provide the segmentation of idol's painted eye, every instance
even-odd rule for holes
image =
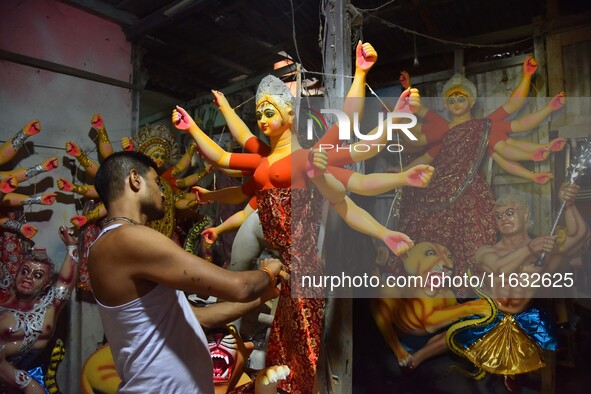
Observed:
[[[270,118],[271,118],[275,115],[275,111],[272,109],[265,109],[264,113],[265,117]]]
[[[450,105],[452,105],[456,103],[456,101],[461,104],[462,103],[463,103],[467,100],[465,96],[458,96],[456,97],[452,97],[448,98],[447,103]]]
[[[435,251],[432,249],[430,248],[425,251],[425,256],[432,256],[436,255]]]
[[[263,115],[262,112],[258,111],[256,111],[256,119],[260,121],[261,120]]]

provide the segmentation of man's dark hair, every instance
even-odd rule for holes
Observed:
[[[132,169],[135,169],[139,175],[145,178],[151,167],[157,171],[157,166],[150,158],[142,153],[133,151],[128,152],[124,151],[114,153],[107,158],[101,165],[96,175],[94,185],[99,196],[107,209],[109,208],[109,203],[120,196],[124,192],[125,179],[129,174]]]

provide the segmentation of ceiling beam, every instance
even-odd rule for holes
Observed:
[[[0,59],[27,66],[41,69],[57,73],[71,76],[105,84],[122,88],[133,90],[142,90],[142,87],[134,85],[126,81],[119,80],[83,70],[48,61],[19,54],[0,49]]]
[[[191,94],[195,94],[195,85],[199,86],[199,89],[208,92],[215,81],[210,80],[205,80],[195,77],[196,73],[190,72],[161,59],[158,59],[153,57],[148,60],[144,60],[143,63],[147,68],[156,67],[166,72],[169,77],[168,79],[177,80],[179,84],[183,84],[187,83],[192,84],[191,91],[185,90],[186,93]]]
[[[130,26],[136,23],[139,19],[133,14],[118,9],[105,2],[98,0],[64,0],[64,2],[85,10],[91,13],[105,18],[115,22],[120,25],[125,26]]]
[[[184,53],[191,53],[193,57],[208,58],[225,67],[246,75],[251,76],[255,75],[256,71],[230,60],[203,49],[203,43],[197,41],[188,37],[178,38],[168,35],[159,35],[156,41],[159,43],[183,52]],[[178,44],[180,42],[184,43],[182,45]]]

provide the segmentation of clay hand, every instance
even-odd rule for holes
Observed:
[[[563,92],[559,93],[553,97],[549,104],[550,108],[553,110],[557,110],[563,108],[566,103],[566,94]]]
[[[40,132],[41,128],[40,123],[38,120],[32,120],[24,126],[23,126],[22,130],[24,134],[28,136],[32,136]]]
[[[376,63],[378,56],[376,51],[370,43],[363,43],[359,41],[356,48],[356,67],[366,72]]]
[[[130,151],[134,150],[134,143],[131,137],[123,137],[121,140],[121,145],[124,151]]]
[[[573,203],[574,203],[575,200],[580,188],[578,184],[572,183],[568,183],[570,184],[563,184],[560,189],[559,196],[560,199],[564,201],[569,205]]]
[[[75,245],[77,244],[77,239],[73,236],[74,234],[74,228],[68,228],[64,226],[60,226],[59,229],[59,233],[60,237],[66,246]]]
[[[405,253],[413,247],[414,245],[413,241],[405,234],[400,232],[390,231],[383,240],[386,245],[393,253],[399,256]]]
[[[15,177],[9,177],[11,178],[2,179],[0,182],[0,192],[3,193],[10,193],[14,191],[18,186],[18,179]]]
[[[187,130],[196,123],[193,120],[185,110],[181,106],[176,106],[176,109],[173,110],[172,117],[172,122],[178,130]]]
[[[80,215],[76,215],[71,218],[70,221],[75,227],[79,228],[83,226],[87,223],[88,223],[88,219],[86,216]]]
[[[66,191],[71,191],[73,188],[73,183],[72,183],[68,180],[64,178],[58,178],[56,182],[59,190]]]
[[[100,114],[94,114],[91,119],[91,125],[94,129],[99,130],[104,129],[104,123],[102,118]]]
[[[395,107],[395,111],[410,113],[415,113],[420,110],[421,105],[420,96],[417,88],[408,88],[401,94],[397,103]]]
[[[543,252],[547,253],[551,253],[557,245],[557,236],[555,235],[552,236],[548,235],[544,236],[538,237],[529,242],[528,247],[534,255],[539,255]]]
[[[66,153],[71,156],[77,157],[80,156],[81,152],[80,148],[78,146],[75,142],[71,141],[68,141],[66,144]]]
[[[33,237],[37,234],[38,230],[34,225],[28,224],[24,224],[23,226],[22,224],[20,231],[23,236],[28,239],[32,238]]]
[[[41,199],[40,204],[45,205],[51,205],[56,201],[56,197],[57,197],[56,193],[50,192],[51,193],[46,193],[41,196]]]
[[[399,79],[401,86],[405,89],[407,89],[411,87],[411,82],[409,73],[406,71],[402,71],[401,70]]]
[[[48,159],[41,164],[42,167],[45,172],[53,170],[59,167],[59,162],[57,158],[58,157],[52,157]]]
[[[225,108],[230,106],[225,96],[221,91],[213,90],[212,89],[212,93],[214,97],[213,102],[218,108]]]
[[[211,245],[217,240],[218,236],[217,232],[216,232],[215,228],[211,227],[213,228],[209,228],[202,231],[201,236],[204,241],[210,245]]]
[[[196,201],[200,203],[211,203],[212,201],[207,198],[207,194],[210,191],[206,189],[199,186],[193,186],[191,190],[191,194],[192,193],[196,196]]]
[[[327,153],[321,149],[313,149],[309,154],[307,166],[307,172],[308,176],[312,179],[317,177],[323,174],[326,170],[328,164],[328,160]]]
[[[417,165],[405,172],[406,181],[409,186],[418,187],[426,187],[429,183],[433,174],[434,170],[433,166],[425,165]]]
[[[531,55],[530,55],[525,58],[523,65],[523,70],[524,74],[529,76],[533,75],[536,71],[538,66],[538,63],[536,59]]]

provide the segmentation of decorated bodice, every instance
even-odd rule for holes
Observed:
[[[0,326],[2,330],[1,334],[5,343],[22,341],[19,348],[13,355],[8,357],[11,363],[17,363],[33,349],[40,339],[49,339],[53,332],[54,326],[53,318],[55,311],[54,304],[54,300],[64,299],[69,295],[64,288],[51,287],[45,295],[35,304],[31,310],[25,311],[8,308],[0,307]]]

